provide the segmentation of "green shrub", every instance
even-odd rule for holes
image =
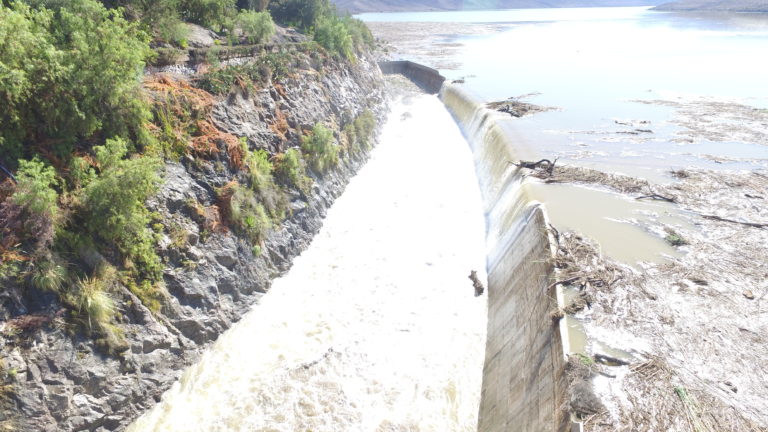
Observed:
[[[244,161],[249,173],[250,184],[257,191],[270,187],[272,183],[272,172],[273,168],[268,154],[265,150],[259,149],[248,153],[247,153]]]
[[[81,188],[87,185],[96,177],[96,173],[90,163],[85,158],[76,156],[70,160],[69,169],[69,180],[73,188]]]
[[[312,132],[302,138],[302,149],[309,159],[311,166],[316,172],[321,174],[326,172],[330,168],[334,166],[338,163],[338,155],[339,149],[337,145],[333,143],[333,135],[331,131],[323,125],[318,123],[313,128]]]
[[[270,0],[238,0],[237,5],[239,9],[243,9],[259,11],[265,11],[270,3]]]
[[[266,42],[275,34],[275,28],[272,19],[268,12],[259,12],[248,10],[244,10],[239,13],[236,20],[237,24],[243,32],[250,44],[258,44]]]
[[[106,281],[98,277],[85,277],[79,281],[77,295],[76,293],[77,310],[83,314],[87,320],[90,329],[103,329],[113,321],[115,314],[115,305],[113,299],[105,290],[108,281]]]
[[[316,24],[313,39],[327,50],[332,53],[350,60],[354,60],[354,42],[344,21],[335,16],[327,16],[319,19]]]
[[[341,18],[342,22],[345,26],[352,39],[354,45],[356,49],[371,48],[375,45],[375,39],[370,30],[364,22],[358,19],[346,16]]]
[[[286,53],[270,53],[261,55],[249,63],[238,65],[232,65],[214,69],[198,78],[195,83],[197,87],[215,95],[226,95],[237,85],[245,86],[249,88],[261,88],[271,81],[279,81],[288,76],[291,59]]]
[[[132,136],[142,144],[149,138],[144,126],[147,122],[149,113],[140,92],[140,80],[145,60],[151,53],[148,44],[149,37],[138,24],[127,21],[119,11],[108,10],[94,0],[72,0],[55,13],[45,9],[35,10],[18,0],[0,11],[0,68],[0,100],[4,101],[0,115],[0,153],[8,155],[9,159],[32,156],[32,148],[25,145],[31,142],[41,143],[43,148],[65,158],[71,155],[73,143],[81,138],[89,138],[98,133],[104,136]]]
[[[163,267],[155,251],[155,237],[149,228],[150,215],[144,204],[145,200],[157,189],[160,179],[157,173],[160,166],[159,160],[148,157],[139,157],[128,159],[121,159],[127,154],[127,145],[123,140],[110,140],[103,146],[95,147],[100,173],[86,188],[86,225],[93,235],[114,244],[128,264],[134,266],[140,276],[158,281]]]
[[[15,244],[30,241],[23,248],[29,250],[26,246],[31,246],[32,254],[44,254],[54,239],[56,227],[59,220],[58,194],[54,188],[58,183],[54,169],[35,159],[30,161],[19,160],[20,167],[17,173],[17,185],[13,195],[0,204],[0,244],[7,248]]]
[[[285,185],[294,187],[300,191],[305,195],[308,195],[313,181],[305,175],[306,167],[306,163],[303,158],[300,151],[294,148],[290,148],[284,153],[275,156],[275,176],[278,181]]]
[[[153,312],[158,313],[161,308],[164,295],[164,290],[161,288],[160,281],[154,281],[147,280],[137,281],[128,273],[124,279],[123,282],[132,293],[137,296],[143,305]]]
[[[285,195],[275,183],[273,176],[273,166],[269,160],[269,156],[267,152],[263,150],[258,150],[251,152],[247,152],[244,161],[245,165],[248,170],[251,189],[257,193],[257,197],[260,203],[274,222],[279,222],[284,219],[287,206],[287,200]]]
[[[189,28],[181,21],[180,10],[184,0],[100,0],[104,5],[110,8],[123,8],[125,14],[129,19],[141,22],[149,31],[156,41],[173,43],[178,46],[182,46],[181,42],[186,38],[189,32]]]
[[[47,260],[36,263],[32,273],[31,281],[34,286],[39,289],[56,293],[60,292],[66,279],[66,269],[58,263],[52,260]]]
[[[370,142],[373,137],[376,125],[376,120],[372,112],[367,109],[354,120],[353,125],[355,132],[356,141],[355,148],[356,151],[362,151],[370,149]]]
[[[297,26],[303,29],[308,30],[315,26],[318,19],[330,13],[331,7],[328,0],[272,0],[269,4],[269,10],[273,18],[282,23]]]
[[[262,241],[271,225],[271,220],[265,208],[259,201],[256,194],[248,188],[237,185],[233,189],[230,201],[230,214],[231,220],[239,231],[245,235],[251,242],[258,243]]]
[[[186,56],[186,52],[182,49],[174,48],[166,48],[162,47],[155,50],[156,55],[151,62],[152,65],[157,66],[163,66],[172,65],[177,63]]]
[[[212,29],[216,31],[221,31],[225,24],[235,13],[236,9],[235,4],[235,0],[186,0],[181,3],[180,11],[183,19]]]
[[[13,202],[30,212],[47,217],[54,220],[58,213],[58,207],[57,203],[58,195],[54,188],[58,183],[55,171],[52,167],[48,166],[36,159],[28,161],[24,160],[19,160],[19,169],[16,175],[18,183],[15,191],[12,197]]]

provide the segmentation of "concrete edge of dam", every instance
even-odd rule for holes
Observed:
[[[565,305],[562,293],[556,285],[554,262],[557,244],[550,230],[546,211],[539,203],[529,200],[521,186],[522,176],[519,169],[508,163],[519,159],[519,152],[510,138],[494,120],[494,112],[486,108],[482,100],[460,85],[449,83],[435,70],[409,61],[379,62],[383,74],[402,74],[430,94],[437,94],[462,130],[471,148],[477,177],[483,199],[487,238],[488,308],[487,338],[478,426],[478,432],[533,431],[580,431],[581,424],[572,422],[566,408],[568,383],[564,372],[569,350],[568,334],[565,319],[553,319],[552,313]]]
[[[397,61],[382,61],[378,63],[379,67],[383,74],[398,74],[403,75],[409,79],[426,92],[430,94],[438,94],[442,86],[446,79],[436,70],[420,64],[406,60],[401,60]]]

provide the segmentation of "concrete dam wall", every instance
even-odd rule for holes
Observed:
[[[424,91],[431,94],[437,94],[440,90],[445,80],[445,78],[436,70],[420,64],[409,61],[386,61],[378,63],[383,74],[400,74],[405,76],[415,83]]]
[[[529,199],[523,188],[521,170],[509,162],[527,158],[525,149],[515,145],[512,133],[499,113],[486,109],[480,100],[459,85],[447,84],[441,90],[441,98],[462,128],[472,149],[476,171],[485,207],[487,237],[488,305],[488,330],[478,431],[483,432],[524,431],[562,431],[568,429],[569,421],[563,409],[565,352],[564,345],[565,323],[553,321],[551,314],[563,301],[557,301],[558,294],[554,285],[553,249],[546,216],[542,207]]]
[[[567,333],[564,320],[554,321],[550,313],[564,303],[554,284],[553,243],[544,209],[528,198],[523,187],[520,169],[509,163],[529,157],[531,152],[513,142],[514,130],[500,114],[487,109],[482,101],[459,85],[447,83],[437,71],[409,62],[399,62],[382,67],[383,73],[401,73],[421,85],[425,83],[441,84],[440,97],[463,131],[471,147],[477,176],[483,198],[487,237],[488,309],[488,326],[478,432],[515,432],[564,431],[570,429],[571,423],[563,407],[566,387],[564,372],[567,348]]]

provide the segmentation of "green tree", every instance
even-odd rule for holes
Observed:
[[[157,173],[160,167],[160,161],[149,157],[137,157],[126,159],[128,144],[120,139],[108,140],[104,146],[98,146],[94,148],[100,172],[97,178],[93,179],[86,188],[86,206],[84,214],[86,225],[93,235],[115,245],[124,258],[132,263],[140,275],[148,279],[157,280],[160,276],[162,265],[154,249],[155,242],[153,234],[149,228],[150,215],[144,204],[147,198],[157,190],[160,180]]]
[[[180,10],[181,14],[184,19],[194,23],[220,31],[225,25],[234,15],[236,11],[235,0],[187,0],[181,3]]]
[[[0,101],[5,107],[0,113],[0,151],[16,158],[34,154],[28,146],[32,142],[63,157],[70,157],[75,141],[102,136],[118,136],[133,137],[143,143],[149,138],[144,126],[150,114],[140,92],[140,81],[145,59],[151,54],[147,34],[140,29],[139,24],[127,21],[119,11],[110,11],[94,0],[73,0],[58,10],[34,9],[19,1],[13,2],[10,7],[0,6],[0,63]]]
[[[259,11],[266,11],[271,0],[238,0],[237,5],[239,9],[243,9]]]
[[[350,60],[354,59],[354,46],[352,37],[349,32],[347,27],[342,20],[335,16],[321,17],[316,24],[314,36],[314,40],[330,52],[335,53]]]
[[[314,27],[318,19],[330,13],[331,7],[328,0],[274,0],[269,3],[269,9],[273,18],[279,22],[297,26],[304,29],[310,29]]]
[[[274,24],[270,15],[268,12],[259,12],[248,10],[240,11],[236,20],[238,25],[251,44],[257,44],[266,42],[275,32]]]

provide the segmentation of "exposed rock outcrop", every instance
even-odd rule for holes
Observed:
[[[272,279],[290,269],[292,258],[305,249],[320,228],[327,209],[343,191],[348,181],[364,162],[366,155],[344,157],[336,168],[321,176],[316,176],[309,197],[296,192],[290,198],[291,213],[279,228],[273,229],[259,248],[225,229],[203,230],[199,210],[217,205],[216,189],[228,183],[236,174],[226,157],[203,160],[189,156],[165,165],[163,187],[147,205],[162,216],[162,223],[181,234],[173,239],[164,234],[160,242],[161,255],[166,263],[164,279],[168,295],[159,314],[152,313],[125,287],[118,294],[127,306],[120,311],[119,324],[129,348],[119,356],[103,355],[93,340],[72,331],[54,297],[10,284],[0,294],[0,319],[39,314],[45,318],[21,337],[19,327],[0,322],[0,372],[11,384],[9,389],[0,388],[0,423],[21,431],[120,431],[157,400],[212,341],[239,319],[269,289]],[[322,73],[307,65],[278,84],[256,92],[237,92],[217,103],[212,117],[219,130],[247,138],[249,147],[281,151],[297,144],[301,131],[320,121],[329,126],[340,140],[340,127],[367,108],[381,118],[384,101],[381,76],[376,63],[362,56],[355,65],[333,62],[324,64]],[[284,131],[271,127],[279,120],[288,126]]]

